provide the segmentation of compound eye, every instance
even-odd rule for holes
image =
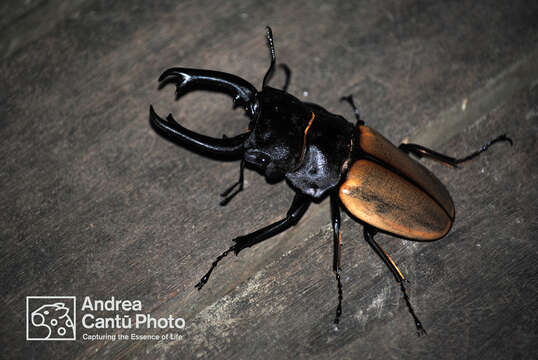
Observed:
[[[258,167],[265,168],[271,160],[271,158],[267,155],[259,151],[248,149],[245,154],[245,159],[247,162],[258,166]]]
[[[270,158],[266,155],[262,153],[258,153],[256,157],[257,163],[258,163],[263,166],[265,166],[270,162]]]

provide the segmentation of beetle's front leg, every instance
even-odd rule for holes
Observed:
[[[221,207],[227,205],[230,200],[236,195],[243,190],[244,182],[244,173],[245,163],[246,163],[244,159],[242,159],[240,165],[240,173],[239,180],[222,193],[221,192],[221,197],[225,197],[224,198],[220,203]],[[238,189],[233,192],[231,191],[236,188]]]
[[[241,251],[246,248],[254,245],[278,234],[286,230],[297,223],[307,210],[311,202],[308,198],[300,194],[296,194],[289,210],[285,218],[252,233],[232,239],[236,243],[216,258],[210,269],[195,286],[199,291],[206,284],[212,272],[220,260],[226,256],[232,251],[237,255]]]

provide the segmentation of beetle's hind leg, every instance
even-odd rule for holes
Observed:
[[[512,140],[504,134],[491,140],[485,144],[478,150],[467,156],[457,159],[434,151],[421,145],[415,144],[411,144],[403,143],[398,148],[407,153],[411,153],[419,158],[426,157],[430,158],[449,165],[455,167],[459,164],[470,160],[478,156],[483,152],[487,150],[493,143],[504,141],[509,142],[512,147],[513,143]]]
[[[392,259],[378,243],[374,239],[375,233],[376,235],[376,230],[368,226],[364,226],[364,236],[366,241],[371,245],[374,250],[381,258],[392,272],[396,280],[400,284],[400,288],[409,311],[413,318],[417,329],[417,336],[425,335],[426,331],[414,311],[404,285],[405,277],[396,265]]]

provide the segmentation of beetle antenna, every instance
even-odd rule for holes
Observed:
[[[276,61],[276,57],[274,44],[272,31],[270,27],[268,26],[266,27],[267,33],[267,39],[271,54],[271,62],[270,66],[265,75],[263,80],[262,87],[265,87],[273,71]]]
[[[282,88],[283,91],[286,92],[290,83],[291,73],[291,71],[289,67],[285,64],[281,63],[279,66],[285,73],[285,82],[283,87]]]
[[[234,245],[217,257],[215,261],[213,262],[211,267],[210,269],[201,279],[195,286],[196,287],[199,292],[202,288],[207,282],[212,272],[217,265],[220,260],[221,260],[228,255],[228,253],[235,250],[236,244],[234,244]]]

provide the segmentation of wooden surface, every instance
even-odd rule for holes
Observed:
[[[310,1],[150,2],[106,2],[87,0],[65,4],[58,1],[6,2],[2,5],[0,79],[0,209],[2,309],[0,339],[5,359],[239,358],[380,359],[533,359],[537,337],[537,233],[538,5],[527,1],[469,1],[453,2],[401,1],[319,2]],[[336,303],[336,285],[331,271],[332,247],[328,201],[311,207],[301,222],[287,233],[222,261],[201,293],[193,288],[215,257],[230,245],[230,240],[283,217],[294,195],[284,182],[270,186],[256,172],[246,172],[246,189],[225,208],[219,207],[219,193],[236,180],[240,164],[208,159],[177,146],[157,135],[147,122],[150,102],[162,116],[171,111],[183,125],[210,136],[238,134],[248,123],[240,110],[231,111],[231,99],[224,95],[204,92],[190,93],[175,103],[173,85],[158,91],[157,76],[166,68],[177,65],[220,70],[239,75],[259,87],[269,62],[263,26],[272,25],[279,60],[293,69],[290,93],[352,119],[351,109],[337,100],[343,95],[354,94],[364,120],[396,144],[405,138],[458,157],[473,151],[489,139],[506,132],[514,141],[513,147],[500,143],[478,159],[456,170],[428,161],[423,161],[449,189],[456,205],[456,222],[446,238],[430,243],[410,242],[381,235],[377,237],[410,280],[408,287],[413,304],[429,334],[417,339],[412,321],[391,274],[363,240],[361,226],[344,215],[343,228],[343,317],[337,329],[332,324]],[[115,341],[25,342],[25,297],[31,295],[66,295],[141,300],[145,311],[156,317],[172,314],[187,321],[180,341]],[[278,72],[271,83],[282,84],[283,76]]]

